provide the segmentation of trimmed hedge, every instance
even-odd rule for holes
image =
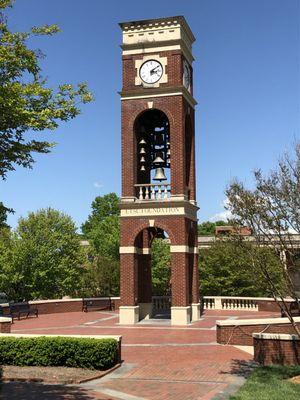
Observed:
[[[117,340],[113,339],[77,338],[61,337],[43,337],[0,337],[0,364],[4,365],[27,366],[60,366],[104,370],[112,367],[119,361],[119,345]]]

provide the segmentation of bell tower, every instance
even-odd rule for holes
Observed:
[[[197,231],[197,213],[195,181],[195,125],[194,118],[196,101],[193,96],[193,67],[192,44],[195,39],[192,32],[183,16],[119,23],[123,34],[122,51],[122,66],[123,82],[121,94],[122,124],[122,195],[120,204],[121,214],[120,277],[121,293],[120,324],[133,324],[144,318],[152,318],[151,262],[151,242],[156,237],[166,237],[170,243],[171,261],[171,323],[175,325],[185,325],[200,318]]]

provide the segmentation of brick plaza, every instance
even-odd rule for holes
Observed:
[[[4,383],[2,394],[4,400],[12,400],[25,398],[36,399],[76,399],[87,400],[92,399],[113,400],[117,399],[140,400],[178,400],[212,399],[224,392],[230,392],[243,383],[243,375],[244,367],[252,364],[253,356],[249,347],[241,348],[234,346],[224,346],[216,343],[216,335],[215,324],[216,320],[253,318],[253,313],[245,311],[225,311],[207,310],[199,321],[185,327],[179,326],[171,326],[170,321],[160,320],[140,323],[133,326],[119,326],[118,321],[118,312],[99,312],[95,311],[87,313],[78,312],[42,315],[38,319],[32,318],[15,322],[11,332],[18,333],[101,335],[122,335],[122,366],[105,377],[94,381],[76,386],[53,385],[37,383]],[[256,312],[256,318],[263,318],[275,315],[272,312]]]

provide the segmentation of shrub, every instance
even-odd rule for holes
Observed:
[[[119,361],[118,346],[118,342],[114,339],[74,338],[63,337],[0,337],[0,364],[5,365],[28,366],[60,366],[104,370],[113,366]]]

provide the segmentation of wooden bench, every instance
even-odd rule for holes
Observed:
[[[83,299],[82,311],[84,312],[88,312],[90,310],[111,310],[113,309],[113,305],[111,299],[111,297],[104,297],[106,298],[98,299]]]
[[[17,318],[18,318],[19,321],[21,317],[24,316],[27,318],[32,315],[38,317],[38,309],[36,308],[31,307],[28,302],[21,302],[19,303],[11,303],[9,306],[9,313],[12,319]]]

